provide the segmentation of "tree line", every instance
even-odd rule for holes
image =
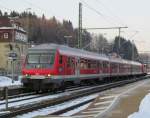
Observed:
[[[34,43],[34,44],[51,43],[63,44],[68,45],[71,47],[77,47],[78,43],[78,28],[74,28],[71,21],[69,20],[64,20],[61,22],[54,17],[56,16],[54,16],[50,18],[46,18],[43,13],[42,17],[37,16],[35,13],[27,12],[25,12],[25,11],[21,13],[14,11],[13,11],[9,13],[6,12],[2,13],[1,9],[0,11],[0,17],[18,17],[18,19],[22,26],[28,33],[28,41]],[[137,51],[136,45],[131,42],[131,41],[121,37],[120,38],[116,36],[113,41],[114,42],[108,42],[107,38],[100,34],[98,35],[94,34],[94,35],[85,30],[83,30],[82,37],[82,47],[86,47],[85,50],[95,51],[99,53],[104,53],[106,54],[115,53],[119,54],[122,58],[130,60],[138,60],[139,58],[138,49]],[[69,38],[67,38],[67,36],[72,36]],[[119,41],[120,39],[120,43],[119,45]],[[90,46],[87,45],[90,44]],[[91,45],[90,43],[91,41]]]

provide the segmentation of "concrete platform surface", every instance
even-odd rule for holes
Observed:
[[[128,118],[128,116],[135,112],[137,112],[139,108],[139,106],[142,100],[145,96],[146,95],[150,92],[150,81],[148,80],[147,80],[143,83],[142,83],[136,87],[131,90],[126,92],[119,97],[118,96],[118,101],[115,105],[111,107],[111,109],[106,112],[105,113],[98,116],[96,117],[99,118]]]

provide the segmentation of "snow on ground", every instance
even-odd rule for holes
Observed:
[[[31,95],[29,96],[20,97],[9,99],[8,98],[8,102],[12,102],[20,100],[21,101],[22,100],[23,102],[23,99],[27,99],[31,98],[31,99],[39,95]],[[0,106],[2,104],[5,104],[6,100],[1,100],[0,102]]]
[[[0,76],[0,87],[12,86],[17,85],[21,85],[21,81],[20,80],[16,81],[15,80],[13,84],[12,81],[12,79],[8,77],[2,76]]]
[[[92,95],[76,99],[77,100],[73,100],[57,105],[56,105],[49,107],[37,110],[37,111],[30,112],[26,114],[15,117],[18,118],[32,118],[38,116],[43,116],[48,115],[57,111],[67,108],[80,103],[97,97],[99,96],[95,94],[96,95]],[[80,109],[81,111],[81,108]]]
[[[68,95],[67,93],[60,93],[62,94],[58,94],[46,96],[42,97],[44,96],[36,98],[27,100],[23,100],[18,102],[9,103],[8,105],[9,107],[13,107],[17,108],[21,106],[29,105],[30,103],[30,105],[33,104],[46,100],[54,99],[60,97]],[[5,109],[5,104],[3,104],[1,105],[0,106],[0,110]],[[20,98],[15,98],[17,99],[11,99],[8,101],[13,101],[18,99]],[[3,103],[3,101],[1,102]]]
[[[150,109],[149,111],[150,107],[150,92],[149,94],[145,96],[143,100],[141,102],[139,107],[139,111],[134,113],[127,117],[130,118],[150,118]]]
[[[92,102],[89,103],[84,105],[73,110],[72,110],[60,115],[61,116],[66,117],[64,116],[68,117],[66,116],[71,116],[87,108]]]

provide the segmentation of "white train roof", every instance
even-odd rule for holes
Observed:
[[[48,50],[57,49],[61,55],[62,54],[72,56],[81,57],[89,59],[89,58],[91,59],[100,60],[104,60],[108,61],[109,59],[106,55],[102,54],[95,53],[87,51],[81,49],[73,48],[67,46],[54,44],[40,44],[42,45],[38,45],[34,47],[29,49],[30,51],[30,49],[33,50],[38,49],[36,50],[40,49],[39,50],[43,49]]]
[[[38,51],[43,50],[54,50],[54,49],[59,51],[60,55],[61,54],[72,56],[81,57],[89,59],[98,60],[110,61],[116,63],[132,64],[135,65],[141,65],[141,63],[133,61],[126,60],[119,58],[115,58],[107,56],[103,54],[100,54],[92,52],[86,51],[81,49],[73,48],[63,45],[53,44],[42,44],[28,49],[31,50],[40,50]]]

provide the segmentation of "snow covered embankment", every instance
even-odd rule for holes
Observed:
[[[2,76],[0,76],[0,87],[13,86],[17,85],[21,85],[21,81],[20,80],[16,81],[15,80],[13,84],[12,81],[12,79],[8,77]]]
[[[149,94],[145,96],[143,100],[141,102],[139,107],[139,111],[134,113],[127,117],[130,118],[150,118],[150,92]]]

